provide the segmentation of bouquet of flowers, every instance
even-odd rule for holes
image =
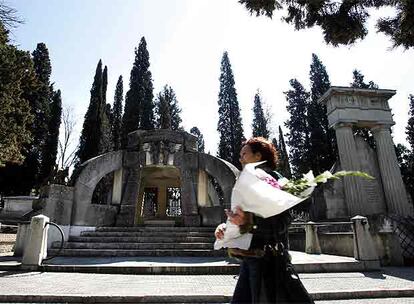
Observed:
[[[306,198],[310,196],[317,185],[320,184],[325,183],[329,180],[339,180],[341,177],[350,176],[360,177],[368,179],[373,179],[375,178],[364,172],[358,171],[339,171],[333,174],[328,171],[323,172],[315,177],[311,169],[307,174],[304,174],[302,178],[296,180],[292,179],[282,178],[278,180],[271,180],[267,177],[265,180],[271,185],[289,193],[293,195],[301,197]]]
[[[263,170],[255,167],[264,162],[255,163],[247,164],[242,171],[233,188],[231,200],[231,210],[239,207],[244,211],[253,213],[261,217],[266,218],[279,214],[291,208],[309,198],[317,185],[332,179],[339,179],[345,176],[355,176],[373,179],[370,175],[359,171],[340,171],[333,174],[327,171],[315,177],[311,170],[301,178],[296,180],[283,178],[277,180]],[[232,248],[248,249],[252,237],[251,233],[241,234],[238,226],[228,221],[224,226],[226,231],[222,240],[216,240],[214,247],[218,249],[223,247]]]

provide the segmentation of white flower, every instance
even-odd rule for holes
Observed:
[[[303,178],[307,181],[307,185],[310,186],[315,186],[318,184],[315,181],[315,176],[314,178],[313,172],[311,169],[308,173],[303,175]]]
[[[284,177],[282,178],[277,181],[279,185],[283,188],[286,184],[290,182],[289,179],[288,179]]]
[[[326,171],[316,177],[315,179],[317,183],[326,183],[328,179],[332,178],[333,176],[332,172]]]

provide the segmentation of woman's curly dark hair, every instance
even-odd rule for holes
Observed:
[[[278,159],[278,154],[276,149],[272,143],[266,139],[262,137],[253,137],[243,142],[242,146],[248,145],[251,149],[253,153],[255,153],[260,152],[262,156],[262,160],[267,162],[266,164],[270,169],[275,170],[277,165]]]

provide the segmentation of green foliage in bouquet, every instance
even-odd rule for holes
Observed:
[[[349,176],[366,178],[367,179],[373,179],[375,178],[365,172],[357,171],[339,171],[333,174],[327,170],[321,174],[314,176],[312,170],[311,170],[301,178],[296,180],[284,178],[277,181],[281,189],[293,195],[304,198],[310,196],[315,188],[318,184],[325,183],[329,180],[338,180],[343,177],[349,177]]]

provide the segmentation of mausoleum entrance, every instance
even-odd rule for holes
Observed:
[[[141,188],[138,198],[136,217],[136,223],[141,223],[147,220],[172,220],[179,221],[182,215],[181,202],[181,181],[180,170],[174,166],[147,166],[142,169]]]

